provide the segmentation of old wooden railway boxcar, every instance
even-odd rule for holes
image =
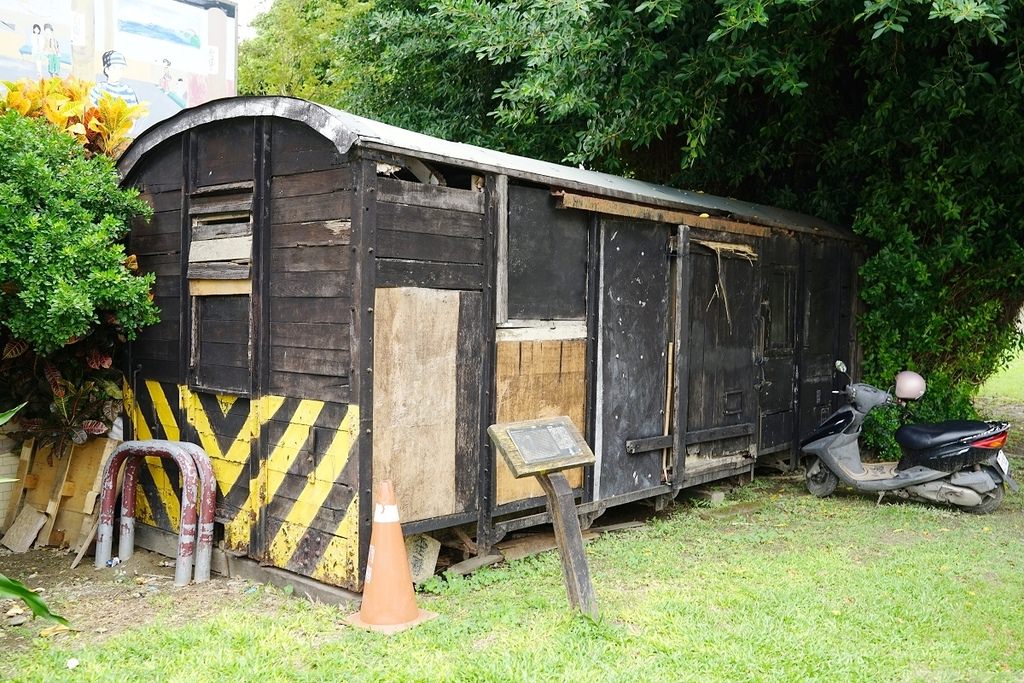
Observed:
[[[212,457],[218,483],[217,532],[224,548],[325,582],[358,590],[368,547],[373,481],[394,479],[406,534],[462,527],[484,552],[506,533],[543,520],[544,498],[533,481],[515,480],[489,447],[488,424],[564,414],[573,418],[598,456],[595,466],[570,474],[587,523],[610,506],[642,498],[662,503],[684,487],[751,471],[758,458],[788,463],[798,439],[832,407],[833,358],[852,358],[857,248],[851,234],[819,220],[766,207],[555,165],[427,137],[291,98],[233,98],[190,109],[147,130],[118,162],[126,183],[138,187],[155,209],[153,220],[135,224],[128,245],[145,271],[157,273],[155,294],[162,318],[129,348],[135,437],[194,440]],[[143,471],[140,517],[155,528],[174,530],[179,516],[176,470],[154,460]]]

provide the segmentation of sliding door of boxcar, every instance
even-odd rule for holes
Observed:
[[[797,313],[800,255],[800,244],[795,238],[775,233],[766,239],[762,254],[761,353],[759,360],[760,443],[759,454],[775,453],[790,448],[795,428],[795,414],[797,371]]]
[[[750,456],[758,417],[758,403],[754,385],[754,350],[757,292],[757,256],[751,244],[736,236],[713,234],[705,237],[692,236],[687,264],[691,268],[687,355],[689,367],[688,398],[686,406],[686,454],[684,479],[691,479],[721,465],[740,462],[739,458]]]
[[[800,409],[798,432],[802,439],[833,410],[836,399],[831,393],[838,381],[834,367],[835,360],[843,355],[848,345],[843,340],[849,336],[850,308],[850,264],[848,244],[814,238],[807,238],[803,244],[805,281],[803,311],[801,318],[801,361],[799,401]]]
[[[597,437],[600,461],[595,469],[595,489],[601,499],[656,487],[662,483],[664,464],[662,450],[626,454],[625,441],[664,435],[670,334],[670,262],[667,247],[670,231],[667,225],[643,221],[605,218],[601,226],[601,267],[599,407]]]

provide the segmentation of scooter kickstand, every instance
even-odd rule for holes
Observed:
[[[882,502],[886,492],[884,491],[880,491],[878,495],[878,498],[876,502],[876,506],[880,506]]]

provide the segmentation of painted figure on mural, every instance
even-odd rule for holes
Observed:
[[[125,58],[121,53],[115,50],[110,50],[102,54],[103,72],[106,80],[95,85],[90,92],[90,99],[93,105],[96,105],[105,93],[124,100],[129,104],[136,105],[139,101],[136,93],[132,87],[122,82],[123,75],[127,65]]]
[[[53,26],[47,22],[43,27],[43,53],[45,54],[47,63],[47,72],[52,77],[60,76],[59,41],[55,38]]]
[[[162,59],[163,71],[158,85],[161,91],[165,93],[169,93],[171,89],[172,77],[170,68],[171,63],[167,58]]]
[[[37,23],[32,25],[32,33],[30,39],[30,54],[38,77],[42,78],[44,73],[44,39],[41,26]]]
[[[183,108],[188,107],[188,88],[183,78],[178,78],[176,82],[174,83],[172,91],[168,93],[169,97]]]

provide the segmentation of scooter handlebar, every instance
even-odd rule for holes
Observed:
[[[850,402],[856,409],[865,414],[874,408],[883,405],[891,404],[894,401],[892,395],[888,392],[866,383],[848,384],[844,392],[847,396]]]

